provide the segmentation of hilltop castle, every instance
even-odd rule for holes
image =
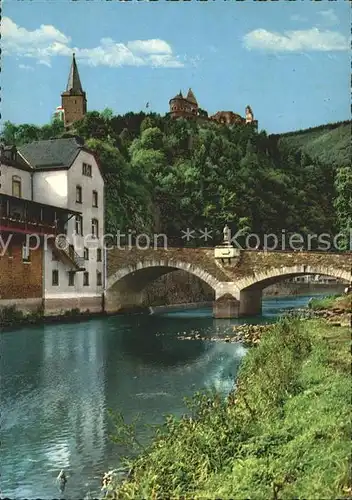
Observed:
[[[252,124],[257,128],[259,123],[255,119],[251,107],[247,106],[245,110],[245,117],[230,111],[219,111],[210,117],[206,111],[199,107],[197,100],[192,90],[190,88],[185,98],[181,91],[174,97],[169,102],[170,109],[168,115],[175,119],[180,118],[184,118],[189,120],[206,121],[212,121],[221,124],[229,125],[236,124]],[[64,121],[65,127],[68,128],[75,122],[83,118],[87,111],[87,103],[86,92],[83,90],[79,75],[77,64],[75,58],[75,54],[73,54],[66,90],[61,95],[61,106],[57,107],[55,112],[55,116]]]
[[[245,110],[245,118],[231,111],[219,111],[215,114],[209,117],[207,111],[206,111],[199,107],[197,100],[191,88],[189,90],[186,97],[184,97],[181,91],[169,101],[170,110],[168,114],[173,118],[184,118],[189,120],[206,121],[213,121],[222,124],[230,125],[235,124],[252,124],[256,127],[258,127],[258,121],[254,120],[254,116],[251,107],[247,106]]]

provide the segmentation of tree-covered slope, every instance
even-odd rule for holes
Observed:
[[[222,126],[212,123],[197,124],[183,119],[175,120],[154,114],[130,113],[123,116],[115,116],[108,109],[102,113],[89,112],[70,133],[79,135],[99,158],[106,183],[106,227],[108,232],[133,230],[138,233],[164,232],[176,244],[184,243],[181,232],[189,228],[199,236],[188,243],[197,245],[214,244],[221,236],[221,229],[226,221],[234,233],[241,229],[246,234],[253,232],[262,238],[265,233],[286,234],[298,233],[302,235],[327,233],[333,234],[340,230],[347,231],[351,224],[351,201],[352,183],[348,160],[350,148],[350,123],[335,124],[278,136],[267,136],[264,130],[258,133],[252,126]],[[16,125],[6,122],[1,138],[8,144],[17,144],[66,135],[61,124],[55,123],[41,127],[30,125]],[[205,242],[199,231],[207,228],[213,237]]]
[[[283,153],[291,153],[295,154],[300,151],[306,154],[324,164],[332,165],[336,167],[345,166],[350,166],[351,160],[351,122],[349,121],[314,128],[285,134],[269,136],[269,139],[275,142],[279,151]]]

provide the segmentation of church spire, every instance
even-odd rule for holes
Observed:
[[[81,83],[75,58],[75,54],[73,52],[72,62],[66,89],[61,95],[61,106],[63,109],[65,127],[69,127],[75,122],[83,118],[87,111],[87,101],[86,94],[83,89]]]
[[[72,94],[77,94],[75,95],[83,94],[84,92],[82,88],[76,61],[75,58],[75,53],[73,53],[73,57],[67,85],[66,90],[66,92],[70,92]]]

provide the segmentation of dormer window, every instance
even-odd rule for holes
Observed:
[[[12,196],[14,196],[20,198],[21,198],[21,177],[17,176],[13,176],[12,179]]]

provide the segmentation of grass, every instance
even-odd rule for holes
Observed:
[[[145,449],[141,449],[139,457],[127,461],[133,472],[131,478],[113,488],[110,498],[132,499],[145,498],[167,498],[200,499],[213,498],[260,499],[331,499],[351,497],[350,454],[351,419],[350,414],[351,389],[350,376],[350,332],[348,328],[334,328],[319,320],[301,321],[297,319],[283,319],[264,336],[259,346],[250,350],[240,368],[238,389],[225,400],[217,395],[198,395],[188,403],[189,415],[180,420],[170,416],[162,427],[158,428],[151,444]]]
[[[342,296],[337,295],[333,295],[322,298],[316,298],[312,299],[309,303],[309,308],[315,310],[332,309],[336,308],[347,313],[352,311],[352,295],[350,294]]]

